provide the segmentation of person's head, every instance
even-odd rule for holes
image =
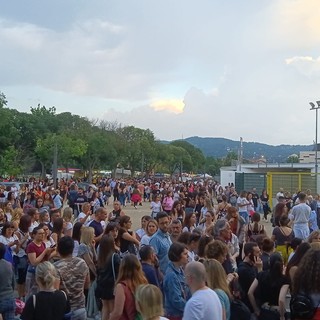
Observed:
[[[214,236],[202,235],[199,241],[198,248],[198,257],[200,258],[204,258],[205,256],[205,252],[207,244],[211,242],[214,238],[212,237]]]
[[[121,210],[121,206],[120,201],[117,200],[113,202],[113,209],[116,211]]]
[[[85,213],[87,213],[91,210],[91,206],[89,202],[85,202],[82,206],[82,211]]]
[[[182,266],[187,264],[188,262],[188,250],[186,245],[178,242],[173,242],[175,243],[172,243],[169,249],[168,254],[169,260],[174,263],[178,264]]]
[[[146,228],[148,221],[152,220],[151,219],[151,216],[147,215],[144,215],[141,219],[141,228],[146,230]]]
[[[215,224],[213,229],[213,233],[214,237],[219,237],[223,239],[228,240],[231,238],[231,228],[228,221],[226,219],[222,218],[222,219],[217,220]]]
[[[312,232],[309,236],[307,241],[310,243],[316,242],[320,242],[320,230],[316,230]]]
[[[42,207],[44,202],[43,198],[38,198],[36,201],[36,207],[38,208]]]
[[[44,241],[45,239],[45,232],[41,226],[37,226],[39,227],[35,227],[32,231],[32,235],[34,242],[40,243]]]
[[[115,242],[114,238],[110,235],[103,235],[99,243],[99,251],[97,264],[98,268],[102,268],[101,269],[106,265],[106,263],[112,256],[115,251]]]
[[[294,275],[292,287],[292,293],[295,294],[302,292],[306,294],[315,294],[319,293],[320,289],[320,279],[319,275],[320,269],[320,250],[310,249],[304,256],[304,257],[299,264],[297,270]]]
[[[302,242],[303,240],[300,238],[295,238],[297,237],[293,238],[290,244],[291,248],[295,251],[296,251],[298,247]]]
[[[39,212],[39,222],[42,223],[49,223],[50,221],[50,217],[49,213],[47,209],[40,209]]]
[[[12,217],[12,221],[19,221],[23,214],[23,209],[21,208],[15,208],[13,211]]]
[[[192,232],[189,237],[188,240],[187,244],[188,248],[189,251],[193,251],[193,252],[197,253],[198,251],[199,242],[201,237],[201,234],[196,233]]]
[[[29,210],[28,208],[27,214],[31,217],[32,221],[38,221],[39,219],[39,212],[37,208],[30,208]]]
[[[274,211],[274,215],[277,216],[281,216],[283,214],[287,214],[288,212],[288,208],[284,202],[279,202],[275,207]]]
[[[158,222],[158,226],[161,231],[165,233],[168,232],[169,226],[170,223],[168,214],[165,212],[159,212],[156,219]]]
[[[106,235],[110,235],[115,239],[117,238],[119,229],[118,223],[114,222],[109,222],[106,227],[105,230],[104,234]]]
[[[63,218],[59,218],[55,219],[53,223],[53,227],[52,232],[54,233],[61,234],[63,232],[64,222]]]
[[[31,217],[28,215],[23,215],[20,219],[18,228],[23,232],[28,232],[28,230],[31,225]]]
[[[232,206],[231,206],[228,208],[227,209],[226,219],[229,221],[231,219],[237,219],[238,217],[238,212],[237,208],[236,208]]]
[[[227,276],[225,271],[222,265],[218,260],[214,259],[206,259],[202,262],[205,268],[207,276],[207,283],[208,287],[212,289],[212,290],[219,289],[223,290],[231,299],[231,295],[227,282]]]
[[[58,242],[57,250],[60,256],[63,258],[70,256],[72,256],[72,255],[74,248],[74,241],[71,237],[67,236],[63,236],[65,237],[60,238]]]
[[[177,239],[180,235],[182,231],[182,224],[180,220],[178,219],[174,219],[176,220],[172,220],[170,226],[170,233],[172,238]]]
[[[153,236],[151,235],[155,234],[158,229],[158,224],[156,220],[154,219],[150,219],[146,224],[146,234],[149,236]]]
[[[150,284],[139,285],[135,292],[135,296],[136,308],[141,314],[143,319],[153,319],[162,316],[164,312],[163,309],[163,303],[162,292],[157,286]]]
[[[1,234],[5,237],[7,238],[12,237],[12,236],[14,232],[14,226],[11,222],[8,222],[4,223]]]
[[[272,280],[276,281],[280,278],[283,273],[283,259],[280,253],[279,252],[275,252],[270,255],[270,259],[269,261],[270,265],[270,269],[269,269],[271,277]]]
[[[188,227],[189,228],[193,226],[195,226],[196,220],[196,214],[193,212],[189,212],[187,213],[186,213],[184,222],[184,226]]]
[[[259,223],[260,221],[260,214],[257,212],[255,212],[252,216],[251,218],[253,223]]]
[[[59,209],[53,209],[50,211],[50,215],[51,223],[53,224],[56,219],[61,217],[61,215]]]
[[[261,247],[262,251],[265,251],[263,252],[269,253],[274,251],[274,241],[267,237],[265,237],[262,242],[262,246]]]
[[[46,261],[41,263],[37,265],[36,270],[35,276],[37,284],[39,285],[40,289],[53,289],[55,281],[57,277],[57,274],[56,269],[50,262]]]
[[[193,292],[206,286],[206,270],[204,266],[201,262],[193,261],[186,265],[185,272],[186,281],[190,288],[192,292]]]
[[[70,207],[66,207],[65,209],[64,207],[63,214],[62,216],[64,221],[69,222],[72,220],[73,214],[73,209]]]
[[[80,242],[81,234],[81,232],[83,225],[81,222],[76,222],[73,227],[72,235],[72,239],[77,241]]]
[[[288,225],[289,221],[290,221],[287,215],[283,214],[280,218],[279,223],[281,227],[289,226]]]
[[[307,200],[307,196],[304,192],[300,192],[298,196],[298,198],[300,202],[301,204],[301,202],[305,202]]]
[[[121,216],[119,222],[120,227],[125,229],[127,230],[131,229],[132,223],[131,218],[129,216],[125,215],[123,216]]]
[[[243,249],[245,257],[254,263],[256,258],[260,256],[260,249],[257,243],[255,242],[249,242],[244,244],[244,249]]]
[[[87,245],[92,245],[94,238],[95,234],[94,233],[94,228],[85,226],[83,226],[81,230],[80,244],[81,243],[83,243]]]
[[[246,198],[247,194],[248,193],[244,190],[241,191],[239,196],[242,198]]]
[[[141,259],[142,262],[149,261],[154,262],[156,256],[153,247],[149,245],[143,245],[139,251],[139,255]]]
[[[107,210],[103,207],[99,207],[95,212],[95,220],[101,222],[101,221],[105,221],[107,217]]]
[[[121,261],[119,270],[119,274],[117,280],[117,284],[123,281],[128,281],[130,284],[131,290],[134,291],[138,285],[147,283],[147,281],[142,270],[141,264],[136,256],[137,255],[130,254],[126,254]]]
[[[208,259],[215,259],[222,263],[225,261],[228,254],[228,248],[226,244],[219,240],[214,240],[209,243],[208,243],[206,248],[205,251],[205,257]]]

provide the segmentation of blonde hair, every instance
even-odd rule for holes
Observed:
[[[64,207],[63,214],[63,218],[64,220],[70,222],[68,221],[72,221],[73,213],[73,211],[71,207],[66,207],[65,209]]]
[[[81,232],[80,243],[83,243],[87,245],[92,245],[92,242],[94,238],[94,229],[92,227],[88,227],[84,226],[81,228]]]
[[[162,294],[159,288],[154,285],[150,284],[143,285],[139,285],[135,293],[135,299],[139,310],[143,318],[147,320],[152,319],[156,317],[162,316],[164,312],[163,309],[163,303]]]
[[[222,266],[220,262],[214,259],[207,259],[202,262],[205,267],[207,275],[207,283],[208,287],[212,289],[212,290],[219,289],[223,290],[228,296],[230,298],[231,298],[231,294],[226,280],[227,276],[225,271]]]
[[[313,240],[317,240],[318,237],[319,239],[320,234],[320,230],[313,230],[315,231],[311,232],[307,240],[310,244],[311,242],[312,244]]]
[[[50,262],[46,261],[41,263],[36,267],[36,271],[35,275],[37,283],[41,284],[44,288],[48,289],[53,287],[55,280],[57,277],[57,273],[55,268]]]
[[[11,220],[12,222],[15,221],[19,222],[21,217],[22,217],[23,213],[23,209],[21,208],[17,208],[13,210],[12,218]]]

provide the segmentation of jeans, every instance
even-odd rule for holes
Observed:
[[[0,314],[2,314],[4,320],[14,320],[15,316],[15,299],[13,298],[10,298],[6,299],[0,300]]]
[[[87,319],[87,315],[86,310],[85,308],[81,308],[79,309],[78,309],[71,311],[71,315],[70,319],[73,320],[85,320]]]

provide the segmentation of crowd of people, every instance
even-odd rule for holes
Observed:
[[[294,320],[295,303],[303,294],[313,308],[312,319],[320,319],[319,302],[320,281],[319,277],[320,232],[318,227],[320,200],[309,192],[298,192],[289,198],[281,188],[276,195],[276,204],[272,210],[267,192],[262,190],[260,197],[255,188],[237,193],[234,186],[223,187],[214,182],[134,181],[119,181],[111,179],[102,179],[86,190],[78,186],[77,181],[60,181],[57,190],[45,181],[32,181],[20,189],[0,187],[0,314],[4,320],[15,319],[15,296],[26,303],[20,319],[66,319],[81,320],[101,314],[101,320],[166,319],[221,319],[226,320],[275,319],[283,320],[290,316],[286,303],[287,296],[291,292],[292,300],[291,316]],[[150,213],[142,217],[140,227],[133,231],[131,216],[126,213],[126,205],[132,205],[137,210],[141,205],[150,207]],[[113,209],[108,212],[107,205],[112,202]]]

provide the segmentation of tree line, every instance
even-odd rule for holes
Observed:
[[[67,112],[58,113],[54,106],[48,108],[44,106],[31,107],[29,113],[8,108],[6,96],[0,92],[0,176],[17,176],[27,172],[41,171],[43,177],[52,168],[54,149],[57,148],[58,166],[67,169],[73,167],[79,168],[86,171],[90,182],[95,171],[106,170],[112,170],[118,167],[129,169],[133,172],[138,171],[147,176],[154,172],[161,172],[171,174],[178,171],[198,173],[206,172],[212,175],[219,174],[220,167],[231,164],[232,159],[236,159],[236,154],[230,153],[223,159],[211,157],[206,157],[200,149],[183,140],[179,140],[166,144],[156,139],[152,131],[148,129],[142,129],[131,126],[123,126],[119,123],[96,119],[94,120]]]

